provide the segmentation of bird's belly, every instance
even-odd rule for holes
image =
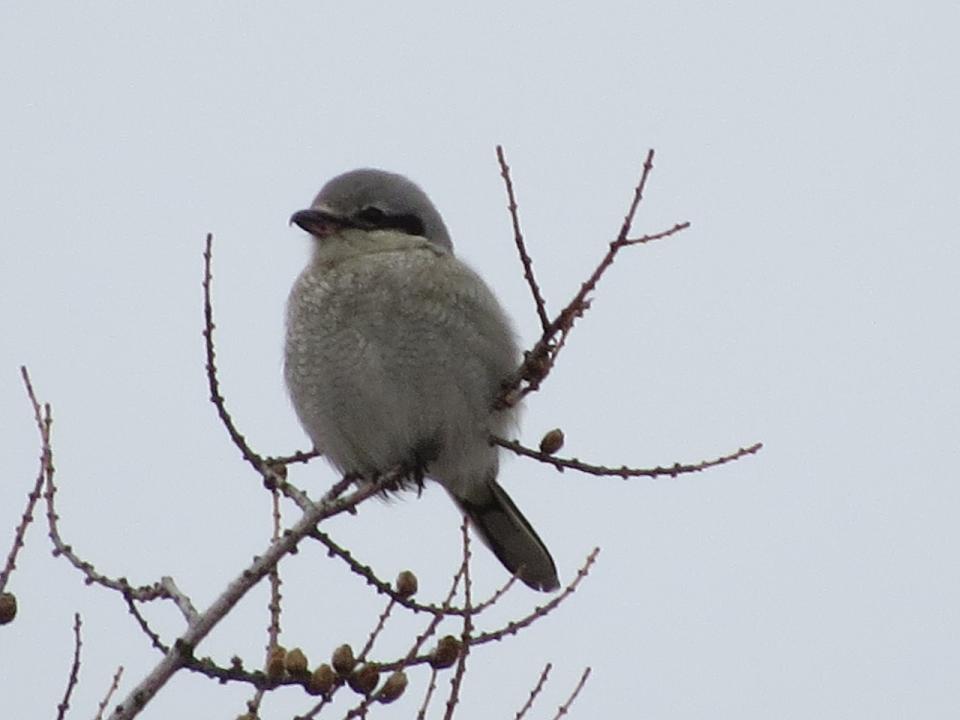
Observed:
[[[287,351],[287,379],[297,414],[314,443],[340,470],[359,472],[385,471],[401,464],[450,464],[451,457],[474,451],[478,444],[486,446],[490,415],[488,391],[475,373],[465,372],[458,362],[439,362],[438,357],[450,351],[429,341],[381,343],[349,328],[338,332],[312,334],[318,346],[299,352],[295,349]]]

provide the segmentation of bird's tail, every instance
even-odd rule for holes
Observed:
[[[474,488],[470,498],[453,496],[458,505],[468,517],[484,542],[508,570],[534,590],[551,591],[560,587],[554,562],[548,550],[533,528],[505,491],[494,479],[490,479],[480,488]]]

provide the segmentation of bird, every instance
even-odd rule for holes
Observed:
[[[426,193],[405,175],[363,167],[337,176],[322,186],[309,208],[295,212],[289,222],[311,235],[311,257],[293,285],[287,302],[284,376],[295,413],[314,446],[338,471],[370,480],[399,467],[412,471],[419,484],[428,479],[442,486],[505,568],[529,587],[543,592],[560,588],[556,566],[545,544],[498,481],[499,448],[490,443],[491,435],[500,436],[517,425],[517,409],[496,402],[519,366],[520,354],[512,324],[494,294],[478,274],[456,257],[446,224]]]

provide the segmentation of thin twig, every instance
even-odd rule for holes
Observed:
[[[515,716],[515,720],[521,720],[527,712],[532,706],[535,700],[543,688],[552,668],[552,664],[548,662],[542,671],[536,684],[530,693],[529,697],[519,712]]]
[[[357,561],[350,552],[333,541],[328,534],[316,528],[308,533],[309,537],[319,541],[327,547],[329,555],[341,558],[354,573],[365,579],[367,583],[376,589],[378,593],[387,595],[397,603],[415,612],[425,612],[435,615],[446,616],[444,615],[463,616],[466,611],[461,608],[440,606],[429,604],[422,604],[410,598],[404,597],[398,594],[391,584],[378,577],[370,567]]]
[[[377,638],[385,627],[385,624],[396,604],[395,600],[391,597],[388,601],[385,608],[378,618],[378,622],[369,635],[365,644],[357,656],[357,664],[362,663],[366,661],[367,656],[371,650]]]
[[[297,451],[291,455],[286,456],[272,457],[266,458],[265,461],[271,464],[286,465],[297,463],[301,463],[305,464],[309,462],[313,459],[322,455],[321,451],[315,450],[309,451]]]
[[[461,643],[462,648],[457,661],[456,669],[450,683],[451,687],[447,701],[444,720],[451,720],[458,702],[466,670],[466,661],[469,654],[473,629],[470,567],[471,553],[470,549],[469,522],[468,518],[464,514],[461,529],[463,553],[462,572],[464,583],[464,610]]]
[[[123,666],[119,666],[117,670],[113,676],[111,684],[106,694],[98,705],[98,712],[94,719],[95,720],[103,720],[103,714],[109,704],[111,698],[118,688],[124,670]]]
[[[502,639],[506,636],[515,634],[520,630],[526,628],[538,619],[545,616],[557,608],[560,604],[574,593],[581,582],[587,576],[599,553],[600,549],[596,547],[588,556],[583,566],[579,569],[575,578],[563,591],[546,604],[535,608],[531,613],[517,621],[512,621],[499,630],[483,633],[473,636],[470,644],[477,645]]]
[[[268,628],[268,636],[267,657],[278,646],[281,629],[280,623],[281,607],[281,586],[282,582],[279,573],[278,567],[274,566],[269,573],[270,589],[270,600],[269,604],[270,620]],[[273,528],[271,539],[275,543],[280,539],[282,527],[282,518],[280,510],[279,493],[275,490],[271,492],[273,508],[272,516]]]
[[[204,326],[203,335],[205,340],[206,370],[211,401],[215,406],[219,417],[234,444],[240,451],[243,457],[261,475],[265,460],[250,448],[243,435],[239,432],[226,408],[224,397],[221,395],[215,360],[216,356],[213,334],[215,328],[211,295],[212,277],[212,249],[213,235],[209,232],[206,237],[204,254],[204,273],[202,282],[204,301]]]
[[[80,656],[82,644],[81,637],[81,619],[79,613],[75,613],[74,618],[74,654],[67,685],[63,698],[57,707],[58,711],[57,720],[63,720],[69,707],[70,698],[74,690],[78,683],[78,678],[80,667]]]
[[[423,701],[417,714],[417,720],[424,720],[427,709],[437,685],[437,680],[438,670],[434,667],[431,673],[430,680]]]
[[[739,449],[729,454],[713,459],[691,464],[676,463],[669,467],[658,466],[654,468],[607,467],[583,462],[576,458],[568,459],[544,453],[522,445],[517,441],[511,441],[493,437],[494,444],[510,450],[519,455],[529,457],[553,466],[559,471],[570,469],[596,476],[613,476],[625,479],[632,477],[676,477],[683,474],[694,473],[725,464],[756,453],[763,447],[763,443],[756,443],[748,447]]]
[[[331,700],[331,695],[326,695],[305,714],[295,718],[295,720],[313,720]]]
[[[513,621],[497,630],[471,635],[468,646],[473,646],[501,640],[510,635],[514,635],[533,624],[536,620],[550,613],[575,592],[579,585],[588,574],[599,553],[599,548],[594,548],[578,571],[576,576],[570,584],[558,595],[545,605],[536,607],[533,611],[519,620]],[[378,667],[384,672],[399,669],[409,668],[420,664],[431,663],[433,659],[432,652],[427,654],[413,656],[409,654],[405,657],[395,661],[378,663]],[[439,619],[435,616],[430,624],[439,623]]]
[[[513,573],[503,585],[499,588],[486,600],[479,603],[474,606],[474,615],[478,615],[489,607],[497,603],[515,583],[519,576]]]
[[[416,637],[414,641],[400,665],[401,668],[406,667],[406,663],[413,661],[420,649],[427,640],[434,635],[438,626],[446,616],[444,613],[436,613],[432,617],[424,631]],[[464,566],[462,563],[453,577],[447,594],[441,604],[441,610],[449,609],[455,596],[464,572]],[[435,682],[436,669],[434,667],[434,680]],[[425,712],[426,705],[423,707]]]
[[[134,598],[128,594],[124,594],[124,599],[127,604],[129,612],[135,619],[144,633],[150,641],[152,646],[164,654],[168,653],[170,648],[163,642],[159,636],[149,625],[146,620],[137,607]]]
[[[559,707],[554,719],[557,720],[567,714],[571,705],[578,696],[585,684],[591,673],[591,668],[587,667],[584,671],[578,683],[573,691],[566,701]]]
[[[268,626],[268,640],[265,650],[264,668],[266,668],[272,654],[278,645],[281,631],[280,621],[281,609],[281,581],[278,567],[274,566],[269,572],[270,596],[268,607],[270,620]],[[277,488],[271,488],[272,508],[272,532],[271,539],[274,543],[279,539],[282,526],[282,518],[280,510],[280,495]],[[265,688],[257,688],[252,698],[247,702],[248,714],[257,717],[265,692]]]
[[[550,324],[546,309],[545,302],[533,272],[532,260],[527,252],[519,221],[518,209],[509,167],[506,163],[503,147],[497,144],[496,151],[497,157],[508,198],[508,208],[513,226],[515,242],[524,271],[524,276],[531,291],[540,323],[544,334],[548,331]]]
[[[10,576],[16,565],[16,559],[20,550],[24,545],[24,538],[28,525],[33,519],[33,511],[41,496],[45,476],[43,458],[41,458],[41,464],[32,490],[28,495],[28,500],[20,521],[15,531],[13,543],[3,568],[0,572],[0,593],[4,590]],[[26,367],[21,366],[20,370],[23,381],[28,390],[28,395],[35,397],[29,376]],[[33,407],[37,424],[42,426],[42,419],[39,414],[39,405],[34,402]]]

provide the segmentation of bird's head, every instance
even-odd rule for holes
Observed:
[[[432,243],[447,250],[452,250],[452,243],[442,218],[426,194],[413,182],[401,175],[376,169],[358,169],[337,176],[325,184],[308,209],[298,211],[291,216],[289,221],[320,240],[350,228],[365,230],[391,230],[412,236],[423,237]]]

